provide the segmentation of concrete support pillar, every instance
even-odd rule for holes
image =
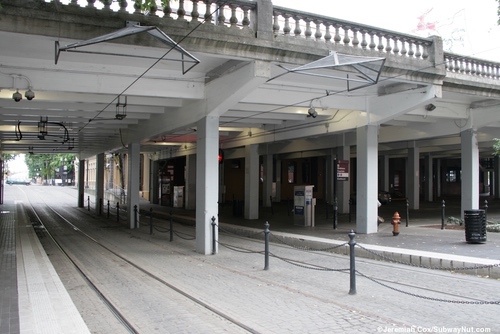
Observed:
[[[96,190],[95,195],[95,210],[98,216],[102,214],[102,210],[101,201],[104,201],[104,179],[105,157],[104,153],[101,153],[96,156],[96,176],[95,181],[96,179],[95,190]]]
[[[218,228],[212,229],[212,218],[215,218],[217,225],[218,210],[219,174],[218,152],[219,146],[219,118],[215,116],[208,116],[197,122],[197,148],[196,171],[196,251],[205,255],[212,253],[212,240],[218,240]],[[218,253],[218,245],[215,241],[215,253]]]
[[[276,181],[276,190],[275,201],[277,202],[281,202],[282,198],[281,197],[282,177],[282,163],[281,159],[277,158],[276,161],[275,167]]]
[[[494,159],[494,163],[493,180],[492,185],[493,183],[493,192],[495,200],[500,198],[500,157],[495,155]]]
[[[273,177],[272,179],[273,173],[273,155],[271,154],[266,154],[264,157],[263,166],[264,170],[263,191],[263,206],[265,207],[269,207],[272,205],[271,202],[272,191]]]
[[[258,145],[253,144],[245,146],[245,188],[244,211],[244,219],[258,219],[259,209],[259,164]]]
[[[84,193],[85,185],[85,160],[79,160],[78,169],[78,207],[82,209],[85,205]]]
[[[151,160],[149,156],[150,155],[144,155],[143,159],[142,178],[142,196],[145,200],[150,201],[150,187],[151,181],[150,183],[151,173]]]
[[[433,202],[434,200],[434,171],[432,167],[433,165],[433,161],[434,161],[430,153],[426,154],[424,159],[425,161],[425,181],[424,185],[425,189],[424,188],[425,193],[424,194],[426,203],[427,202]]]
[[[140,143],[133,143],[128,145],[128,175],[127,196],[128,218],[130,230],[135,228],[135,208],[137,205],[137,212],[139,212],[139,200],[140,166]],[[139,223],[137,223],[137,227],[139,227]]]
[[[154,204],[159,204],[160,191],[159,187],[159,162],[160,161],[156,160],[151,162],[151,169],[150,190],[150,202]]]
[[[186,157],[186,178],[185,201],[185,205],[186,209],[192,210],[196,208],[196,154],[191,154]]]
[[[461,165],[462,169],[461,176],[461,214],[463,217],[463,210],[474,210],[479,208],[479,151],[477,139],[477,134],[475,129],[468,129],[461,132]]]
[[[378,126],[374,125],[368,125],[357,128],[356,144],[357,144],[357,180],[356,223],[356,229],[357,233],[375,233],[378,229],[378,223],[377,219],[378,213],[378,188],[377,184],[378,176],[378,166],[377,162],[378,156]]]
[[[419,210],[419,196],[420,186],[419,163],[419,148],[415,146],[415,142],[411,142],[408,149],[408,164],[407,168],[408,174],[408,188],[407,192],[408,194],[409,208],[415,210]]]

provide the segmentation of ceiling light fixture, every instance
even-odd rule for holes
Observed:
[[[433,104],[428,104],[425,106],[425,110],[428,111],[432,111],[436,109],[436,106]]]
[[[22,100],[22,94],[18,92],[20,91],[18,90],[17,89],[15,93],[13,93],[12,97],[16,103],[17,102],[18,102]]]
[[[120,101],[120,95],[119,94],[118,99],[116,106],[116,111],[115,118],[119,120],[123,120],[127,116],[126,112],[127,102],[127,96],[125,96],[125,102],[122,104]]]

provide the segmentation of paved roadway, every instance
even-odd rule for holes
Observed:
[[[128,258],[141,264],[154,273],[186,292],[194,294],[213,307],[222,311],[260,333],[307,333],[444,332],[453,330],[465,332],[485,331],[500,333],[497,317],[500,305],[500,284],[498,280],[357,258],[356,295],[349,295],[350,281],[348,272],[336,270],[349,268],[348,257],[330,253],[299,250],[277,244],[271,244],[271,252],[277,257],[271,257],[269,270],[264,270],[263,245],[261,240],[247,239],[221,232],[220,237],[219,253],[213,257],[194,253],[194,241],[182,239],[176,235],[173,242],[168,242],[168,234],[156,231],[151,236],[145,223],[137,230],[116,227],[111,221],[90,219],[86,210],[80,210],[79,227],[88,231]],[[419,226],[405,227],[397,238],[391,236],[390,225],[382,226],[378,235],[357,236],[358,243],[369,246],[368,242],[388,244],[412,252],[414,248],[421,247],[427,250],[437,251],[434,247],[451,250],[456,256],[486,253],[497,248],[497,235],[488,234],[488,243],[476,245],[464,243],[464,231],[437,229],[423,226],[434,225],[434,221],[419,220]],[[331,231],[329,222],[320,223],[320,214],[315,228],[299,228],[284,224],[289,220],[286,210],[272,214],[267,213],[271,226],[287,233],[295,233],[298,240],[308,237],[338,238],[339,242],[347,241],[347,232],[352,225],[342,220],[337,231]],[[5,197],[6,205],[22,197],[20,191],[42,193],[51,204],[67,207],[76,207],[76,190],[71,188],[30,186],[18,189],[6,187]],[[63,282],[92,333],[109,332],[104,318],[97,323],[92,320],[96,315],[85,304],[86,297],[69,284],[73,280],[60,272]],[[168,318],[168,310],[156,308],[145,299],[142,306],[136,302],[127,307],[151,310],[150,322],[158,322],[158,328],[166,326],[170,333],[190,333],[189,324]],[[227,214],[221,216],[221,226],[224,221],[238,225],[263,225],[263,221],[247,222]],[[185,232],[184,236],[194,235],[194,229],[176,224],[176,232]],[[124,281],[120,287],[127,294],[127,285]],[[281,236],[278,230],[273,230],[273,235]],[[498,259],[498,251],[491,259]],[[497,304],[480,304],[491,301]]]

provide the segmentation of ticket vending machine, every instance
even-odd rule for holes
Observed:
[[[315,204],[315,200],[313,197],[313,189],[314,185],[306,185],[302,186],[294,186],[294,224],[302,226],[315,226],[314,218]]]

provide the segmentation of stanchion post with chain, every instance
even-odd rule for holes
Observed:
[[[116,206],[117,214],[117,222],[119,222],[119,214],[120,216],[119,209],[120,211],[119,207],[119,203],[118,201]]]
[[[88,211],[90,211],[90,196],[88,196]]]
[[[409,202],[407,198],[406,200],[406,227],[408,227],[409,221]]]
[[[268,270],[269,268],[269,234],[270,232],[269,228],[270,226],[268,222],[266,220],[264,233],[265,237],[265,263],[264,270]]]
[[[108,199],[107,204],[107,218],[111,217],[110,216],[110,202]]]
[[[356,293],[356,289],[355,258],[355,249],[356,241],[354,240],[355,236],[355,234],[353,230],[351,230],[348,235],[350,239],[348,243],[350,248],[350,286],[349,295],[355,295]]]
[[[445,200],[442,200],[442,209],[441,226],[441,230],[444,230],[445,224]]]
[[[212,255],[215,255],[216,253],[216,223],[215,221],[216,219],[214,215],[211,219],[212,223]]]

